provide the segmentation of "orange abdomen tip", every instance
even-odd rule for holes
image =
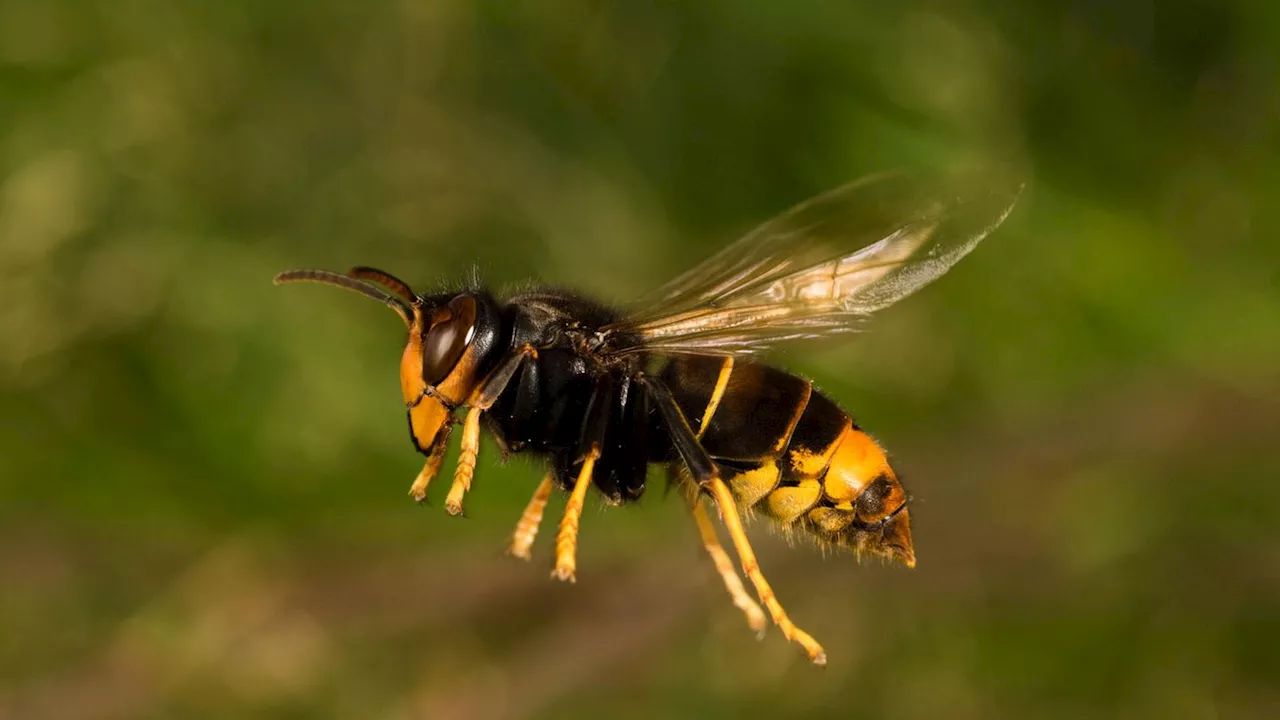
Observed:
[[[823,489],[826,500],[836,508],[852,514],[852,521],[838,536],[841,543],[849,545],[859,552],[866,552],[902,562],[909,567],[914,567],[915,559],[911,536],[906,493],[890,465],[884,452],[870,436],[850,426],[838,437],[837,446],[823,480]]]

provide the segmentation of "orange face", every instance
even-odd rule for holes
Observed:
[[[421,313],[417,313],[413,327],[410,332],[408,342],[403,353],[400,368],[400,377],[403,396],[407,407],[412,435],[417,446],[423,452],[429,452],[441,429],[449,419],[451,414],[448,408],[436,397],[428,394],[422,371],[422,335],[419,330]]]
[[[451,419],[453,409],[466,403],[475,383],[475,359],[471,341],[474,331],[476,311],[474,298],[459,296],[447,305],[425,313],[420,307],[415,307],[408,339],[400,364],[400,378],[403,397],[407,407],[414,441],[422,452],[429,452],[441,430]]]

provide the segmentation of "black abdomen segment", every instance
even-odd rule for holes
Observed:
[[[707,451],[714,459],[736,465],[760,463],[781,458],[792,444],[802,447],[831,444],[849,417],[832,402],[813,390],[810,382],[775,368],[739,358],[689,355],[675,358],[663,369],[662,377]]]
[[[760,462],[780,456],[786,448],[812,393],[812,383],[771,367],[730,357],[707,356],[681,356],[671,360],[661,375],[707,451],[714,459],[740,463]]]
[[[674,358],[663,370],[662,377],[710,456],[720,464],[728,482],[744,505],[753,506],[777,490],[800,485],[804,480],[820,481],[834,448],[844,432],[853,425],[850,416],[822,394],[813,390],[811,382],[772,367],[739,358],[691,355]],[[776,507],[785,520],[791,514],[785,507]],[[787,502],[792,494],[784,493],[778,502]],[[805,492],[816,500],[815,487]]]

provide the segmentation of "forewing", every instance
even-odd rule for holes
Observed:
[[[945,273],[1005,219],[1022,187],[992,174],[940,177],[895,173],[867,177],[816,197],[770,221],[649,296],[624,322],[610,328],[635,340],[616,349],[619,353],[647,349],[675,352],[749,353],[786,341],[853,331],[871,314],[903,298]]]

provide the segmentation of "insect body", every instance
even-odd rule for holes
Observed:
[[[381,301],[399,314],[409,331],[399,371],[412,442],[427,458],[409,493],[420,501],[441,465],[459,411],[464,410],[460,459],[444,507],[459,515],[473,477],[481,430],[486,427],[505,452],[543,455],[549,467],[509,541],[511,554],[527,559],[550,494],[557,489],[570,493],[555,542],[555,578],[574,580],[578,531],[586,494],[593,487],[613,505],[636,500],[643,494],[650,464],[664,464],[686,492],[705,547],[752,628],[763,631],[766,614],[747,593],[719,541],[705,503],[715,504],[743,568],[772,620],[818,664],[826,662],[822,646],[790,621],[759,568],[740,517],[754,511],[821,543],[915,566],[906,494],[882,449],[839,406],[803,379],[761,362],[755,354],[778,343],[852,331],[868,316],[942,275],[1003,220],[1016,198],[1017,188],[895,174],[863,179],[805,203],[762,226],[626,312],[572,294],[540,289],[500,299],[480,289],[423,296],[389,273],[360,266],[344,275],[311,269],[280,273],[275,282],[312,281],[344,287]]]

